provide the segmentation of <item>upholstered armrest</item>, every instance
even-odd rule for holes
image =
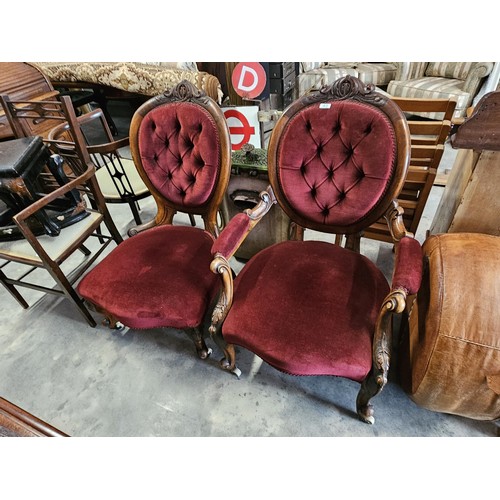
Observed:
[[[220,328],[232,304],[233,296],[233,276],[231,268],[228,261],[238,248],[252,229],[271,208],[276,201],[272,188],[268,186],[267,190],[260,193],[261,201],[253,209],[244,211],[231,219],[227,225],[218,236],[212,247],[212,251],[213,259],[210,265],[211,272],[221,275],[222,286],[217,303],[214,308],[211,319],[211,324],[209,328],[210,335],[217,341]],[[237,370],[235,366],[230,366],[226,368],[232,371]]]
[[[212,254],[214,257],[218,255],[227,260],[236,252],[241,244],[252,229],[270,209],[276,201],[271,187],[269,186],[266,191],[260,193],[261,200],[252,210],[248,209],[243,212],[238,214],[231,219],[227,225],[218,236],[212,247]]]
[[[422,276],[423,259],[421,245],[415,238],[404,236],[398,243],[396,247],[396,254],[392,284],[392,290],[400,289],[404,289],[408,295],[412,295],[417,293],[420,287]]]
[[[373,360],[372,369],[376,386],[375,391],[380,392],[387,382],[392,348],[392,314],[402,313],[407,306],[407,296],[416,294],[421,285],[423,262],[423,253],[419,242],[411,236],[403,236],[396,245],[396,257],[391,290],[384,300],[379,312],[373,342]],[[373,422],[373,411],[369,405],[366,410],[366,422]]]
[[[212,255],[214,256],[218,254],[228,259],[235,253],[248,233],[250,232],[252,220],[247,213],[239,213],[231,219],[229,223],[218,236],[212,247]]]
[[[465,80],[464,85],[462,90],[471,93],[474,97],[477,93],[477,91],[482,79],[490,74],[493,68],[494,63],[490,62],[479,62],[473,66],[469,72]]]

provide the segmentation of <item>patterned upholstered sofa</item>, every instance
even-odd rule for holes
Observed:
[[[184,79],[192,83],[198,88],[203,90],[211,97],[220,103],[222,99],[222,92],[220,82],[215,76],[203,71],[198,71],[195,63],[159,63],[125,62],[37,62],[32,64],[38,67],[51,81],[55,85],[63,83],[85,83],[142,96],[152,96],[160,94],[171,88]]]
[[[339,62],[309,63],[303,62],[300,66],[302,70],[297,77],[297,98],[310,90],[320,88],[321,86],[333,83],[337,79],[347,75],[355,76],[365,83],[372,83],[377,86],[383,88],[387,86],[391,80],[397,78],[397,74],[398,68],[401,63],[387,62]]]
[[[465,116],[467,109],[473,102],[474,97],[478,94],[485,79],[492,71],[494,62],[412,62],[410,63],[398,63],[398,75],[388,84],[387,91],[391,96],[400,97],[434,99],[453,98],[458,102],[453,116],[456,118]],[[435,118],[430,114],[421,114],[429,118]]]

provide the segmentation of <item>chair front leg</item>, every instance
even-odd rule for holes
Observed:
[[[209,330],[211,337],[224,354],[224,358],[220,362],[221,367],[225,370],[234,373],[239,379],[241,372],[236,366],[235,346],[231,344],[228,344],[222,336],[222,325],[232,304],[233,292],[233,272],[227,260],[220,254],[216,254],[210,268],[216,274],[221,275],[223,284],[218,300],[213,310]]]
[[[210,355],[212,353],[212,349],[207,346],[204,339],[200,327],[195,327],[193,328],[189,328],[186,330],[188,334],[193,341],[194,342],[197,354],[200,359],[207,359]]]
[[[376,326],[373,343],[372,360],[372,368],[367,376],[363,381],[356,400],[357,413],[361,420],[370,424],[374,423],[374,415],[373,407],[370,401],[373,397],[380,393],[387,383],[390,363],[390,358],[392,347],[392,320],[393,314],[403,312],[406,305],[406,292],[401,289],[394,289],[386,298],[380,310]]]

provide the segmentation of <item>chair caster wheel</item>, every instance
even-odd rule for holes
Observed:
[[[113,330],[120,331],[124,329],[125,327],[126,326],[122,323],[118,321],[114,322],[111,322],[108,318],[104,318],[102,321],[102,325],[106,326],[111,329]]]
[[[213,352],[211,348],[206,348],[208,349],[203,349],[197,350],[198,357],[203,360],[208,358],[212,353]]]

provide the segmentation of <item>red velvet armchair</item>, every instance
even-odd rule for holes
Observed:
[[[359,417],[368,424],[374,421],[371,398],[380,392],[387,381],[391,347],[392,314],[404,311],[407,296],[417,293],[421,279],[422,257],[420,244],[404,228],[401,211],[396,200],[405,180],[410,154],[410,137],[407,123],[398,106],[356,78],[348,76],[329,86],[304,96],[287,108],[273,130],[268,151],[269,189],[261,194],[262,201],[254,210],[239,214],[222,231],[212,248],[214,259],[211,265],[213,272],[221,275],[224,285],[212,318],[210,331],[216,343],[223,351],[222,367],[239,375],[236,364],[235,345],[250,350],[279,371],[296,375],[329,375],[349,378],[361,384],[356,404]],[[270,246],[252,257],[234,280],[228,262],[246,236],[276,201],[296,225],[296,233],[291,240]],[[359,253],[361,232],[382,216],[386,218],[395,242],[395,267],[391,286],[380,270],[367,258]],[[303,227],[336,235],[335,242],[303,240]],[[336,244],[345,237],[345,246]]]
[[[113,328],[122,324],[135,329],[170,327],[186,330],[192,336],[199,358],[206,358],[210,353],[203,338],[202,323],[220,288],[220,280],[210,272],[211,249],[217,234],[216,215],[229,181],[231,152],[229,132],[222,112],[215,102],[188,82],[183,81],[170,91],[151,99],[142,105],[133,116],[130,128],[130,145],[133,159],[144,182],[152,193],[157,205],[157,214],[152,221],[129,231],[129,237],[83,278],[78,287],[79,293],[99,311],[103,313]],[[178,211],[202,216],[205,228],[172,224],[174,215]]]

